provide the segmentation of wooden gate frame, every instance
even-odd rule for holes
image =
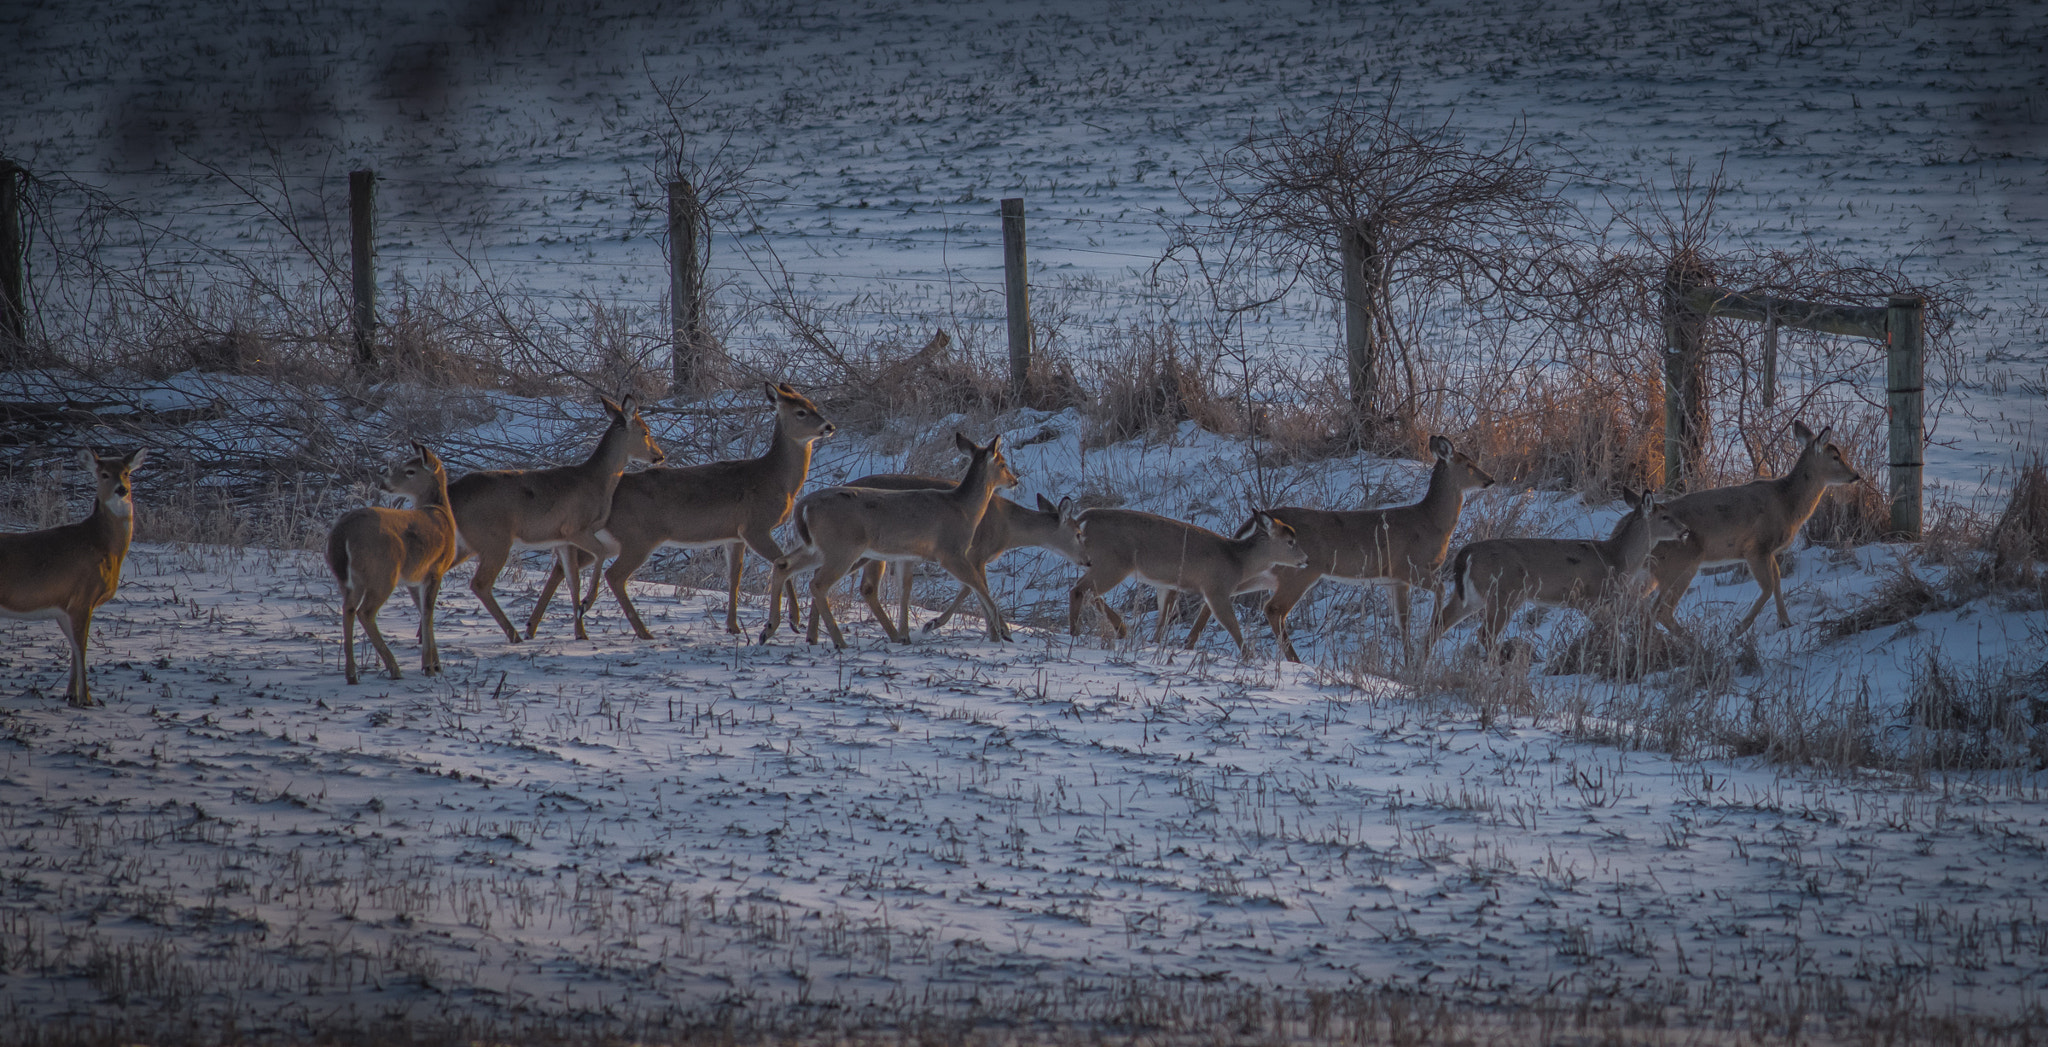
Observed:
[[[1883,341],[1887,347],[1887,400],[1889,424],[1890,521],[1895,537],[1918,542],[1922,533],[1922,474],[1924,462],[1924,386],[1925,300],[1918,296],[1894,295],[1885,307],[1849,306],[1734,292],[1711,286],[1683,288],[1667,284],[1663,302],[1665,395],[1665,487],[1675,489],[1696,472],[1708,421],[1704,390],[1704,324],[1710,318],[1721,317]]]

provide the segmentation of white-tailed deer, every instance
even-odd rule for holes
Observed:
[[[1423,645],[1425,659],[1446,630],[1473,615],[1483,613],[1479,641],[1490,658],[1514,611],[1527,602],[1589,610],[1600,603],[1628,596],[1632,588],[1640,588],[1646,562],[1655,545],[1684,537],[1686,529],[1669,508],[1656,502],[1648,492],[1624,491],[1624,499],[1630,509],[1607,539],[1490,539],[1464,545],[1453,560],[1451,593],[1441,604]]]
[[[1670,503],[1670,510],[1690,531],[1689,538],[1660,547],[1650,564],[1658,586],[1657,619],[1675,636],[1687,636],[1672,614],[1702,565],[1745,562],[1762,591],[1734,631],[1738,634],[1748,629],[1768,601],[1775,600],[1780,627],[1790,626],[1777,560],[1815,510],[1827,487],[1861,482],[1862,477],[1844,458],[1839,447],[1828,441],[1830,427],[1815,433],[1796,420],[1791,429],[1803,448],[1792,469],[1785,476],[1688,494]]]
[[[59,527],[23,533],[0,533],[0,616],[30,619],[53,619],[62,623],[72,647],[71,670],[66,693],[69,704],[82,707],[94,704],[87,681],[86,654],[93,612],[115,594],[133,531],[132,471],[143,463],[147,451],[141,448],[124,457],[103,457],[82,449],[80,462],[95,475],[97,486],[93,509],[84,520]]]
[[[815,568],[807,640],[815,644],[821,616],[837,648],[847,646],[827,599],[830,588],[862,559],[935,562],[973,590],[980,599],[996,640],[1009,641],[1009,630],[988,590],[983,568],[968,553],[980,521],[997,489],[1015,486],[1018,479],[1002,455],[999,436],[981,446],[956,433],[956,446],[973,457],[963,479],[953,489],[891,490],[837,486],[809,494],[798,502],[793,517],[802,546],[776,562],[770,585],[772,594],[790,577]],[[908,642],[909,636],[894,629],[875,592],[865,592],[871,609],[895,642]],[[765,643],[779,623],[774,605],[760,640]]]
[[[1163,642],[1176,592],[1200,593],[1207,611],[1223,625],[1248,661],[1252,657],[1230,599],[1248,580],[1276,566],[1300,568],[1309,564],[1291,525],[1262,511],[1254,514],[1249,534],[1232,539],[1198,526],[1144,512],[1114,509],[1089,509],[1080,515],[1082,546],[1091,567],[1070,591],[1068,617],[1070,635],[1079,635],[1082,606],[1092,599],[1120,638],[1129,635],[1124,621],[1102,597],[1134,574],[1157,590],[1161,615],[1154,642]],[[1192,648],[1206,619],[1191,630],[1185,645]]]
[[[1387,583],[1404,648],[1410,641],[1411,587],[1422,586],[1441,598],[1440,570],[1462,510],[1466,491],[1491,487],[1495,481],[1469,455],[1456,451],[1446,437],[1432,436],[1428,444],[1435,458],[1425,495],[1416,504],[1372,510],[1338,511],[1286,506],[1265,510],[1293,527],[1309,565],[1299,568],[1279,566],[1249,581],[1243,591],[1272,590],[1264,611],[1280,654],[1290,661],[1300,661],[1286,626],[1288,613],[1322,577],[1349,584]],[[1206,605],[1198,614],[1193,630],[1198,637],[1208,620]],[[1247,537],[1257,518],[1239,528],[1236,537]]]
[[[606,554],[606,544],[596,535],[606,524],[616,487],[630,460],[660,463],[664,456],[640,414],[636,398],[629,395],[619,402],[601,398],[611,422],[591,456],[580,464],[545,469],[472,471],[448,485],[448,494],[459,534],[458,564],[474,554],[479,564],[469,587],[514,644],[522,640],[493,594],[494,583],[515,549],[551,549],[569,573],[572,595],[580,590],[580,575],[570,549],[582,550],[595,562]],[[583,616],[583,601],[573,600],[576,638],[587,639]],[[529,621],[527,639],[533,636],[538,621]]]
[[[1089,566],[1080,544],[1078,519],[1071,498],[1064,498],[1056,504],[1040,494],[1035,510],[998,495],[991,499],[969,546],[968,558],[983,569],[1000,555],[1014,549],[1037,547],[1056,553],[1082,567]],[[943,490],[955,487],[955,481],[908,474],[875,474],[850,481],[843,486],[895,490]],[[908,563],[898,568],[902,580],[899,595],[899,616],[905,636],[909,632],[912,568]],[[864,564],[860,589],[865,598],[871,591],[878,596],[886,566],[885,561],[871,559]],[[946,610],[922,627],[927,634],[944,626],[974,592],[963,584]],[[884,627],[895,636],[897,630],[884,621]]]
[[[723,546],[728,566],[728,633],[741,634],[738,616],[740,584],[748,548],[771,563],[785,555],[772,532],[790,517],[794,501],[808,474],[815,442],[833,435],[837,429],[809,399],[787,384],[763,383],[777,416],[767,451],[759,457],[672,468],[655,468],[625,475],[619,480],[601,536],[615,545],[618,556],[602,574],[639,639],[653,639],[629,597],[628,582],[654,551],[665,545],[693,548]],[[559,562],[551,570],[529,622],[529,636],[564,575]],[[599,575],[593,570],[586,610],[597,599]],[[576,551],[578,564],[589,557]],[[781,593],[770,593],[771,600],[780,601]]]
[[[328,538],[326,560],[341,589],[345,674],[348,684],[359,683],[353,626],[359,621],[393,680],[403,678],[400,668],[375,619],[388,598],[401,584],[410,590],[420,614],[421,670],[429,676],[441,671],[433,625],[434,610],[444,575],[456,559],[457,527],[450,505],[444,463],[421,443],[413,443],[414,457],[383,469],[379,484],[385,492],[409,498],[411,508],[366,507],[350,511],[336,522]]]

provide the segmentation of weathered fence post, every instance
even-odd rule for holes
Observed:
[[[1664,334],[1664,406],[1665,410],[1664,485],[1669,490],[1678,490],[1696,474],[1708,421],[1704,387],[1705,367],[1704,346],[1706,317],[1686,302],[1688,288],[1680,275],[1675,271],[1668,273],[1662,291],[1662,319]]]
[[[668,227],[670,248],[672,329],[672,390],[679,395],[694,395],[700,391],[705,372],[702,305],[703,299],[698,233],[701,219],[699,199],[693,185],[684,178],[668,183]]]
[[[373,170],[356,170],[349,174],[354,349],[358,366],[366,370],[377,364],[374,338],[376,323],[374,249],[374,197],[375,175]]]
[[[1002,222],[1010,372],[1009,391],[1014,402],[1022,402],[1027,392],[1033,345],[1027,274],[1026,235],[1023,198],[1006,198],[1001,201],[1000,212]]]
[[[0,366],[26,365],[27,359],[27,306],[25,272],[25,240],[21,211],[21,183],[26,173],[11,161],[0,161]]]
[[[1922,473],[1924,461],[1924,299],[1897,295],[1889,300],[1886,317],[1888,358],[1889,462],[1892,530],[1900,538],[1916,542],[1922,534]]]
[[[1371,409],[1376,395],[1378,378],[1370,306],[1370,293],[1365,270],[1372,248],[1362,230],[1347,227],[1340,235],[1340,253],[1348,387],[1351,400],[1362,419]]]

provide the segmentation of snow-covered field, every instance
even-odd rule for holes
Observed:
[[[53,701],[62,642],[28,625],[6,625],[9,671],[44,688],[5,696],[0,773],[6,995],[13,1022],[123,1014],[143,1028],[158,1007],[251,1031],[467,1019],[673,1030],[737,1007],[752,1016],[977,1016],[995,1020],[1131,1017],[1176,996],[1398,986],[1479,1003],[1627,1006],[1644,1020],[1948,1013],[2009,1019],[2033,1012],[2048,987],[2048,806],[2027,774],[1909,784],[1888,776],[1818,776],[1747,760],[1681,761],[1505,721],[1482,731],[1467,708],[1307,669],[1026,631],[1013,648],[980,640],[972,622],[907,650],[868,638],[850,650],[736,643],[722,633],[722,596],[646,585],[639,602],[659,640],[635,642],[611,613],[587,644],[552,619],[539,641],[512,648],[467,597],[449,599],[441,626],[445,678],[341,682],[331,580],[311,555],[149,547],[136,550],[121,597],[103,613],[95,684],[107,707],[76,712]]]
[[[1841,639],[1822,628],[1911,573],[1938,587],[1966,561],[1898,546],[1794,547],[1787,584],[1796,626],[1714,644],[1708,664],[1630,684],[1565,675],[1397,671],[1383,600],[1327,584],[1292,619],[1308,667],[1239,662],[1215,628],[1198,652],[1064,635],[1065,563],[1016,553],[991,574],[1023,631],[1014,647],[985,642],[972,617],[913,647],[890,647],[850,600],[851,650],[739,643],[722,632],[722,594],[669,585],[723,574],[676,558],[650,565],[636,597],[658,640],[635,642],[606,596],[579,643],[559,606],[536,643],[508,646],[456,577],[442,603],[443,678],[372,679],[342,683],[333,582],[308,552],[198,545],[139,545],[94,637],[94,711],[63,708],[64,641],[47,623],[0,623],[0,1038],[302,1038],[348,1030],[673,1036],[694,1028],[804,1029],[954,1021],[1249,1030],[1277,1008],[1384,989],[1507,1015],[1542,1006],[1618,1024],[1794,1034],[1811,1018],[1844,1037],[1954,1019],[2026,1030],[2048,993],[2048,802],[2038,761],[1942,772],[1935,751],[1989,755],[1990,724],[1927,730],[1944,696],[2013,687],[2017,745],[2040,744],[2048,611],[1998,591]],[[1028,198],[1036,285],[1076,341],[1142,316],[1206,322],[1146,279],[1179,178],[1259,118],[1401,83],[1480,138],[1518,118],[1584,173],[1570,191],[1588,209],[1633,203],[1675,163],[1726,168],[1725,225],[1748,246],[1822,245],[1966,288],[1973,308],[1927,460],[1934,493],[1994,513],[2006,466],[2042,451],[2048,387],[2048,11],[2029,3],[1538,4],[1480,14],[1456,4],[1188,3],[1142,5],[867,4],[491,5],[453,14],[383,6],[64,4],[0,11],[19,40],[0,74],[0,143],[31,170],[94,182],[148,215],[151,264],[201,274],[225,252],[294,265],[276,223],[199,163],[239,176],[276,162],[310,229],[339,216],[346,169],[380,171],[380,265],[415,280],[482,272],[574,311],[581,294],[652,312],[663,293],[654,84],[684,83],[700,141],[724,140],[760,180],[753,212],[712,246],[722,304],[781,274],[846,317],[990,332],[1000,323],[997,199]],[[821,445],[814,478],[948,469],[951,429],[1006,433],[1028,496],[1072,494],[1233,529],[1258,501],[1337,506],[1413,501],[1426,467],[1358,456],[1277,467],[1200,428],[1101,446],[1080,414],[1016,411],[994,418],[914,419]],[[375,405],[226,375],[132,376],[31,372],[0,376],[0,401],[87,399],[111,379],[135,409],[209,414],[167,437],[261,456],[296,452],[294,410],[332,410],[349,438],[378,447],[432,413],[458,473],[512,446],[556,462],[579,456],[593,433],[591,408],[490,393],[397,391]],[[1508,484],[1472,498],[1466,533],[1605,534],[1620,507]],[[746,389],[701,411],[652,415],[677,460],[758,451],[765,407]],[[1326,358],[1338,335],[1325,305],[1294,297],[1244,332],[1268,359]],[[1703,574],[1680,611],[1711,634],[1748,608],[1753,582]],[[1522,618],[1513,631],[1553,662],[1581,619],[1560,611]],[[75,480],[18,470],[59,456],[33,444],[6,449],[16,480],[77,496]],[[500,580],[500,599],[521,619],[540,580],[533,560]],[[209,478],[141,473],[142,498]],[[733,346],[775,333],[728,310]],[[413,626],[402,598],[384,616],[394,639]]]

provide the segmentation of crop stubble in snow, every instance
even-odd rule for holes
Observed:
[[[460,590],[444,607],[445,679],[340,681],[330,582],[312,556],[140,547],[102,622],[96,683],[109,705],[80,713],[51,701],[63,641],[36,622],[5,625],[12,674],[44,691],[7,696],[0,761],[0,980],[17,1020],[155,1013],[236,1014],[251,1029],[325,1020],[683,1022],[743,1004],[759,1014],[805,1014],[804,1005],[1056,1019],[1100,1015],[1118,986],[1415,987],[1479,1001],[1593,995],[1702,1015],[1728,1008],[2015,1013],[2048,986],[2048,929],[2037,908],[2048,872],[2048,802],[1960,782],[1932,792],[1804,778],[1745,763],[1694,763],[1565,742],[1547,730],[1477,726],[1394,694],[1356,692],[1303,669],[1079,643],[1031,630],[1014,648],[982,642],[969,625],[910,649],[867,643],[842,656],[789,643],[735,648],[719,627],[721,595],[648,586],[641,604],[662,640],[641,645],[601,616],[594,642],[565,641],[559,617],[537,642],[509,648]],[[409,634],[411,615],[393,608],[389,631]]]

